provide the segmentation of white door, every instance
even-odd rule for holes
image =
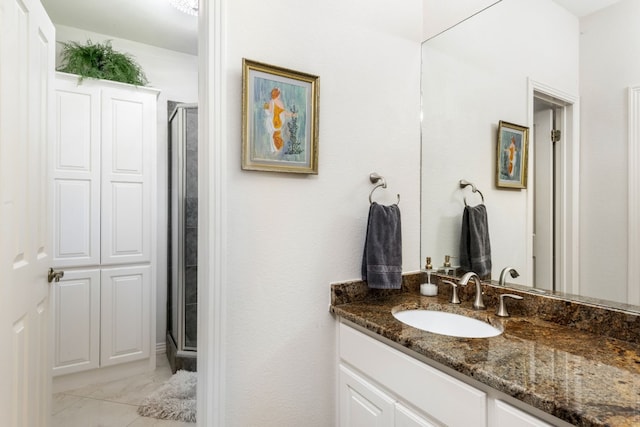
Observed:
[[[52,263],[56,267],[97,266],[100,262],[100,88],[90,84],[78,85],[78,76],[58,73],[55,80],[55,126],[56,130],[51,153],[53,160],[52,174],[53,182],[53,255]]]
[[[552,289],[554,277],[554,247],[553,216],[554,208],[553,199],[554,195],[553,188],[553,146],[551,140],[551,133],[553,126],[552,109],[545,108],[535,113],[534,122],[534,142],[533,146],[534,162],[534,227],[533,246],[534,268],[534,281],[535,287],[543,289]]]
[[[124,89],[104,88],[102,92],[102,148],[102,183],[101,187],[102,211],[110,213],[101,217],[101,265],[112,265],[128,263],[145,263],[151,261],[151,191],[152,173],[151,169],[152,147],[155,138],[156,114],[156,97],[147,93]]]
[[[50,263],[50,237],[48,221],[49,205],[47,140],[51,135],[52,88],[55,51],[55,31],[39,0],[0,0],[0,27],[2,31],[0,42],[0,342],[2,346],[0,353],[0,410],[3,418],[2,424],[9,426],[47,426],[50,412],[50,360],[48,327],[49,319],[49,287],[46,274]]]

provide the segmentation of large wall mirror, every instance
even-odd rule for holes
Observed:
[[[640,261],[638,227],[638,177],[633,164],[639,165],[637,142],[632,142],[639,115],[634,109],[634,88],[640,85],[640,27],[635,22],[640,13],[640,0],[607,1],[588,12],[577,12],[564,4],[571,0],[502,0],[422,43],[422,169],[421,258],[431,257],[434,267],[443,266],[445,255],[451,255],[454,266],[458,261],[461,223],[465,200],[471,205],[482,203],[480,195],[458,185],[462,179],[473,183],[482,193],[488,216],[492,259],[492,279],[497,279],[503,267],[515,267],[521,276],[508,281],[518,284],[626,305],[640,311]],[[528,180],[526,189],[509,189],[496,186],[498,124],[500,120],[529,127]],[[562,131],[553,142],[551,129]]]

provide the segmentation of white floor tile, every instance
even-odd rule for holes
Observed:
[[[195,423],[191,423],[178,421],[168,420],[161,420],[153,418],[145,417],[139,417],[131,423],[128,427],[190,427],[194,427],[197,425]]]
[[[71,405],[52,417],[52,427],[120,427],[127,426],[137,418],[139,417],[137,413],[137,406],[121,404],[87,398],[83,398]]]
[[[143,399],[164,384],[171,376],[170,370],[158,370],[149,374],[142,374],[134,376],[130,378],[110,382],[99,385],[90,392],[87,397],[121,403],[136,405],[142,404]]]
[[[52,413],[52,427],[146,427],[150,426],[167,427],[193,427],[197,424],[170,420],[162,420],[146,417],[142,417],[137,414],[137,407],[143,399],[165,383],[172,375],[168,361],[165,355],[159,355],[157,359],[157,366],[155,372],[137,375],[126,379],[91,385],[83,388],[62,393],[58,393],[53,396]]]
[[[77,402],[83,398],[81,397],[69,395],[62,393],[55,393],[52,398],[52,413],[54,416],[71,405]]]

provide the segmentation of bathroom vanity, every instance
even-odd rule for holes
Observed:
[[[331,312],[338,316],[339,425],[345,427],[370,425],[387,426],[568,426],[640,426],[640,354],[639,335],[640,317],[636,313],[606,308],[484,284],[486,311],[471,310],[471,297],[465,293],[459,306],[450,304],[448,286],[439,283],[439,296],[421,296],[418,291],[422,274],[404,275],[401,291],[371,291],[360,281],[332,285]],[[489,338],[460,338],[426,332],[404,324],[394,318],[393,313],[400,310],[417,308],[452,312],[482,319],[504,331],[501,335]],[[510,318],[495,317],[497,293],[516,292],[525,298],[521,301],[509,301]]]

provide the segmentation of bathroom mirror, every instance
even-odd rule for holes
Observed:
[[[471,181],[482,193],[488,214],[493,268],[492,279],[497,280],[502,268],[510,266],[520,271],[520,277],[507,281],[521,285],[563,292],[640,310],[640,283],[629,278],[632,268],[628,246],[638,242],[630,233],[629,222],[634,219],[630,211],[629,154],[630,87],[640,86],[640,60],[630,53],[640,49],[640,33],[632,18],[640,15],[640,2],[634,0],[606,1],[605,7],[579,18],[554,0],[502,0],[422,44],[422,165],[421,264],[430,255],[434,268],[443,266],[445,255],[453,255],[452,264],[457,266],[462,213],[465,198],[470,205],[481,203],[480,195],[460,186],[460,180]],[[506,189],[496,187],[496,149],[499,120],[529,127],[529,181],[526,189]],[[563,132],[559,142],[553,144],[541,129],[554,123]],[[553,147],[551,157],[536,160],[536,150],[543,153],[545,144]],[[536,177],[548,176],[552,183],[546,195]],[[550,235],[543,239],[544,226],[538,225],[547,214]],[[552,272],[546,276],[538,271],[546,261]]]

